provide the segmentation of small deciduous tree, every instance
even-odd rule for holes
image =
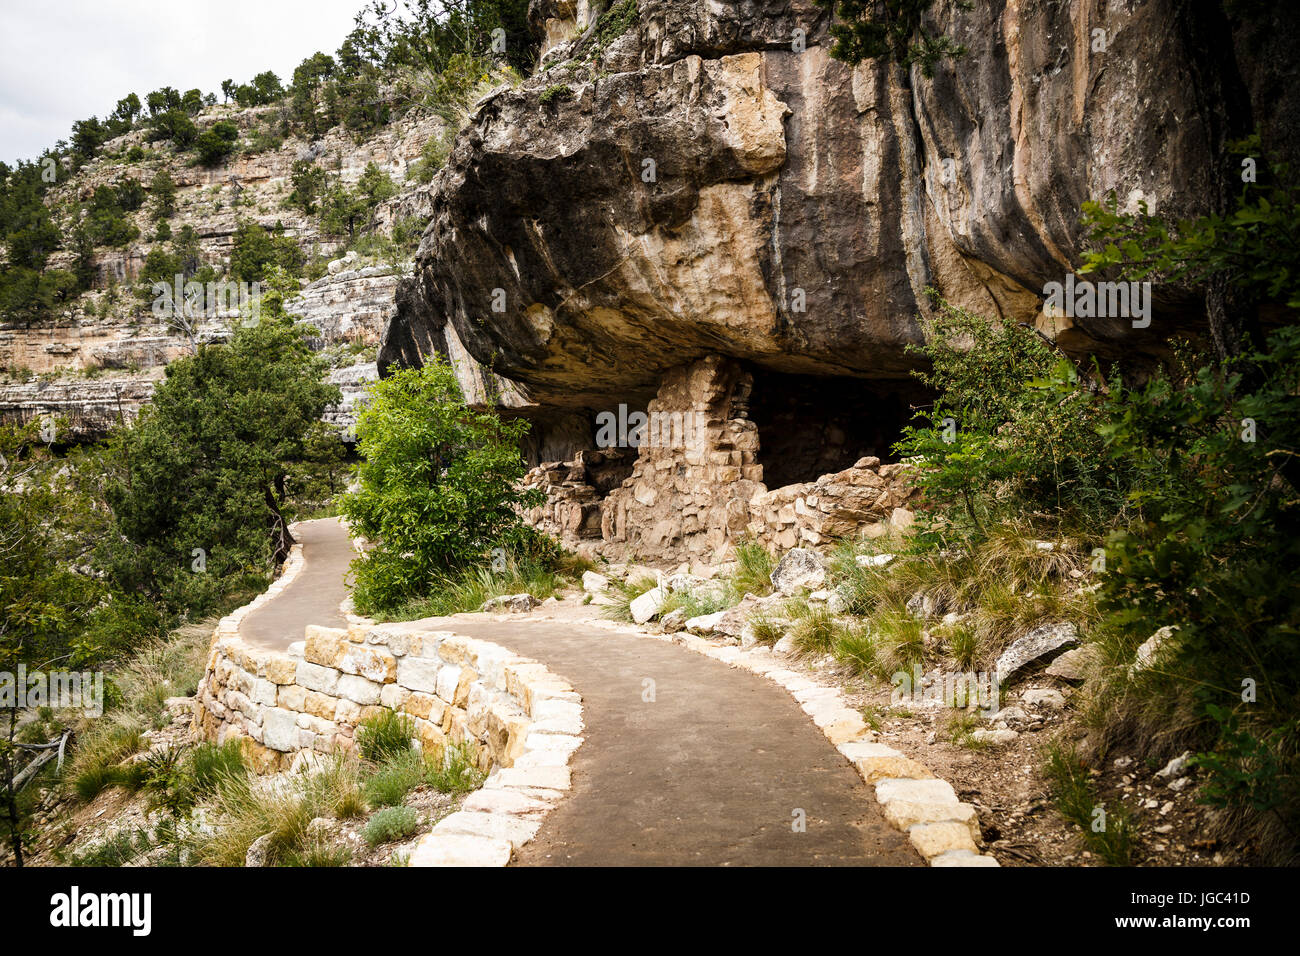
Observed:
[[[402,369],[372,386],[369,405],[359,416],[360,490],[342,499],[341,509],[356,530],[373,544],[354,564],[356,575],[355,600],[361,609],[389,609],[433,586],[439,578],[477,561],[487,560],[492,547],[509,548],[527,534],[519,508],[538,504],[539,493],[524,491],[517,485],[525,471],[517,443],[529,426],[522,420],[505,422],[492,412],[472,409],[465,403],[452,367],[435,359],[420,369]]]

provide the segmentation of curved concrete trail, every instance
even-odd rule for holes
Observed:
[[[547,817],[536,837],[516,854],[517,865],[923,865],[905,837],[883,819],[871,791],[784,689],[755,675],[735,669],[671,643],[573,621],[498,619],[485,615],[458,615],[430,621],[430,626],[496,642],[514,652],[540,660],[572,683],[584,699],[585,741],[572,759],[573,791]],[[342,573],[353,552],[342,528],[335,521],[335,531],[316,526],[302,532],[306,567],[281,595],[270,602],[252,625],[263,635],[301,635],[306,623],[334,624],[342,594]]]
[[[337,518],[325,518],[299,522],[293,528],[294,537],[303,545],[304,567],[280,594],[246,616],[240,626],[240,635],[249,642],[279,650],[285,649],[289,644],[303,639],[305,625],[310,624],[347,628],[347,622],[339,607],[349,594],[343,579],[355,554],[347,530]]]

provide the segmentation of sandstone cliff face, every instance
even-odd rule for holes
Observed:
[[[503,89],[482,103],[435,186],[417,271],[381,354],[381,362],[418,362],[432,341],[452,333],[476,361],[520,384],[529,401],[544,406],[601,406],[614,397],[650,397],[665,371],[712,351],[790,372],[895,378],[913,364],[904,347],[918,341],[929,286],[961,305],[1037,323],[1071,349],[1146,349],[1196,320],[1183,302],[1167,301],[1153,328],[1138,333],[1128,321],[1095,319],[1065,329],[1041,315],[1041,290],[1080,262],[1079,203],[1114,190],[1126,208],[1141,200],[1174,219],[1210,208],[1223,139],[1259,122],[1282,147],[1296,97],[1246,61],[1245,46],[1294,34],[1292,13],[1270,14],[1285,22],[1233,38],[1214,4],[1195,11],[1173,0],[1137,4],[1032,2],[936,3],[930,27],[969,47],[965,57],[939,63],[932,78],[877,62],[851,69],[827,56],[824,13],[807,0],[720,4],[691,0],[643,0],[630,30],[602,46],[592,4],[537,0],[532,17],[545,39],[544,70],[518,90]],[[796,29],[806,31],[805,49],[794,50]]]
[[[1221,208],[1225,198],[1224,143],[1259,126],[1269,147],[1294,156],[1300,85],[1294,84],[1299,15],[1271,10],[1230,30],[1218,3],[1014,0],[933,4],[926,27],[967,47],[964,57],[938,62],[931,76],[879,61],[850,68],[829,57],[826,14],[809,0],[641,0],[636,8],[584,0],[533,0],[529,15],[542,46],[540,71],[518,89],[501,88],[479,104],[430,192],[431,219],[379,351],[379,371],[436,353],[454,360],[470,397],[534,419],[532,480],[551,495],[532,520],[569,538],[624,545],[642,556],[719,558],[742,533],[782,546],[821,543],[859,528],[909,520],[897,466],[877,463],[923,393],[907,385],[932,288],[957,305],[1035,325],[1068,352],[1137,357],[1159,351],[1170,335],[1203,326],[1198,302],[1162,293],[1149,328],[1136,330],[1129,318],[1069,319],[1043,314],[1043,286],[1078,268],[1084,248],[1079,205],[1113,191],[1125,210],[1142,202],[1172,220]],[[691,413],[705,423],[703,446],[640,447],[627,479],[608,492],[592,484],[597,415],[618,407]]]

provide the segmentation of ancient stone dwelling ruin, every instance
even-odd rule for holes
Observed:
[[[912,515],[905,507],[911,494],[902,464],[886,463],[889,438],[871,405],[853,404],[828,421],[788,403],[786,395],[769,397],[767,406],[754,402],[755,375],[734,361],[713,354],[669,373],[647,410],[651,421],[662,414],[698,423],[683,443],[642,443],[639,448],[581,449],[567,461],[541,463],[528,474],[527,483],[547,491],[547,503],[530,513],[529,521],[573,546],[598,545],[595,550],[651,560],[721,562],[734,541],[748,537],[779,549],[820,545],[863,529],[872,534],[908,524]]]

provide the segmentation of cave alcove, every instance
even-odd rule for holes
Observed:
[[[905,379],[873,380],[844,376],[831,377],[782,373],[760,368],[752,369],[753,387],[749,399],[749,418],[757,425],[759,436],[758,462],[763,466],[764,482],[769,489],[805,482],[849,467],[862,457],[873,456],[884,462],[898,461],[891,446],[901,438],[903,428],[912,418],[914,407],[932,402],[932,394],[918,382]]]

